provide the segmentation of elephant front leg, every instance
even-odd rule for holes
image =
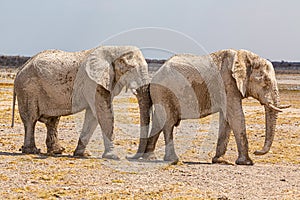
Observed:
[[[236,164],[241,165],[253,165],[253,162],[250,158],[248,152],[248,141],[246,135],[245,117],[242,108],[242,104],[241,99],[240,101],[235,103],[233,102],[231,107],[227,110],[228,116],[228,121],[233,131],[235,138],[238,150],[238,159],[236,160]]]
[[[83,126],[82,131],[79,138],[77,147],[76,148],[73,154],[74,156],[85,157],[92,155],[86,150],[86,146],[87,146],[92,135],[96,128],[98,123],[91,110],[92,109],[87,109],[85,113],[85,117]]]
[[[154,153],[155,147],[158,140],[160,134],[162,130],[162,126],[161,126],[157,116],[157,113],[154,113],[152,127],[150,132],[150,136],[148,137],[148,132],[146,132],[147,134],[141,135],[137,152],[134,156],[130,157],[126,157],[129,159],[138,159],[142,157],[143,159],[150,160],[155,160],[156,158],[155,154]]]
[[[212,158],[212,163],[223,163],[228,164],[229,162],[223,159],[224,154],[225,155],[230,136],[231,129],[223,113],[224,112],[220,112],[219,117],[219,132],[217,144],[216,151],[216,153],[213,159]]]
[[[46,146],[47,144],[47,153],[51,155],[56,154],[62,154],[62,152],[66,149],[60,145],[58,141],[58,135],[57,128],[59,121],[60,117],[55,117],[47,119],[46,123],[47,131]]]
[[[146,137],[144,137],[140,138],[139,142],[139,146],[136,154],[133,156],[132,157],[128,156],[125,158],[129,159],[133,159],[131,160],[142,158],[148,160],[155,160],[156,158],[155,154],[154,153],[155,147],[161,131],[160,129],[158,133],[156,130],[156,133],[148,138]],[[153,132],[153,129],[150,131]]]
[[[154,152],[156,144],[158,140],[160,133],[158,133],[152,136],[147,139],[147,143],[144,154],[142,156],[143,159],[150,160],[155,160],[156,158],[156,156]]]
[[[98,121],[101,127],[105,149],[105,150],[102,156],[104,158],[113,159],[117,160],[120,158],[118,156],[114,154],[113,136],[114,120],[112,105],[112,98],[110,92],[106,90],[101,86],[97,86],[97,91],[95,97],[96,106],[96,110]]]

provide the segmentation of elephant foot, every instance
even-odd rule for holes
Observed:
[[[80,150],[76,149],[73,154],[74,157],[84,157],[82,158],[90,157],[92,155],[89,151],[84,149],[82,150]]]
[[[175,154],[173,155],[168,155],[170,156],[165,155],[164,157],[164,161],[171,162],[171,164],[177,164],[179,161],[179,159],[177,155]]]
[[[57,145],[53,145],[53,146],[47,149],[47,154],[52,155],[57,155],[62,154],[65,149],[65,148],[61,146],[58,144]]]
[[[21,151],[23,152],[21,153],[28,154],[40,154],[41,152],[41,150],[36,148],[35,146],[26,147],[22,146],[20,150]]]
[[[111,159],[116,160],[120,160],[120,158],[112,152],[111,151],[109,152],[104,152],[102,156],[102,158]]]
[[[133,156],[126,156],[126,159],[131,160],[137,160],[141,158],[144,160],[155,160],[157,159],[155,154],[153,153],[155,152],[151,152],[147,153],[137,153]]]
[[[133,156],[126,156],[126,159],[131,160],[136,160],[142,157],[143,157],[144,153],[137,153]]]
[[[148,153],[144,153],[142,157],[143,159],[148,160],[157,160],[157,158],[154,152],[146,152]]]
[[[226,160],[222,157],[218,157],[216,156],[212,159],[212,163],[215,164],[215,163],[229,165],[234,165],[234,164]]]
[[[238,165],[253,165],[254,164],[252,160],[248,157],[249,158],[245,157],[239,157],[236,161],[235,163]]]

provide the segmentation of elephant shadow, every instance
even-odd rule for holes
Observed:
[[[20,152],[21,153],[17,152],[0,152],[0,156],[19,156],[26,155],[24,154]]]
[[[50,155],[46,153],[42,153],[38,154],[35,154],[35,156],[31,158],[36,159],[46,159],[50,157],[67,158],[85,159],[96,159],[94,158],[98,159],[98,158],[100,159],[101,157],[92,156],[88,157],[79,156],[75,156],[68,154],[69,155],[58,154]],[[27,154],[20,152],[0,152],[0,156],[14,156],[12,157],[19,156],[29,155],[31,154]]]
[[[131,162],[149,163],[164,164],[169,164],[174,165],[178,164],[178,162],[174,162],[161,160],[157,159],[152,160],[146,159],[128,159],[127,157],[127,161],[128,160]],[[189,165],[211,165],[214,163],[202,161],[181,161],[182,164]],[[227,162],[226,164],[225,162],[221,164],[228,165],[232,165],[234,164]]]
[[[162,160],[158,160],[154,159],[156,160],[142,159],[130,159],[126,158],[126,160],[127,160],[134,163],[151,163],[155,164],[153,163],[161,164],[166,163],[170,163],[170,162]]]
[[[215,163],[208,162],[202,161],[204,162],[200,161],[201,162],[197,161],[182,161],[183,164],[190,165],[211,165]],[[225,160],[221,163],[218,164],[225,165],[235,165],[235,164],[228,161],[225,161]]]
[[[208,162],[196,161],[182,161],[183,164],[190,165],[210,165],[213,163]]]
[[[69,154],[67,155],[60,154],[50,155],[46,153],[39,153],[41,154],[37,154],[32,158],[34,159],[38,159],[42,160],[46,159],[50,157],[66,158],[70,158],[75,159],[73,158],[80,159],[102,159],[101,157],[97,156],[81,157],[83,156],[74,156]],[[131,162],[139,163],[143,163],[162,164],[168,164],[175,165],[178,163],[173,163],[169,161],[167,161],[156,159],[152,160],[144,159],[125,159]],[[189,165],[209,165],[213,164],[213,163],[202,161],[181,161],[182,164]],[[0,152],[0,156],[14,156],[12,157],[28,155],[21,152]],[[228,162],[220,163],[220,164],[227,165],[235,165],[232,163]]]
[[[65,155],[61,154],[58,154],[50,155],[46,153],[39,153],[41,154],[37,154],[34,158],[35,159],[46,159],[50,157],[61,158],[80,159],[84,160],[93,159],[102,159],[101,157],[95,156],[76,156],[69,154]]]

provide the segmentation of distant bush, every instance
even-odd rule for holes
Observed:
[[[20,56],[9,56],[1,55],[0,58],[0,68],[16,68],[23,65],[26,61],[30,59],[30,57]],[[274,67],[276,72],[281,73],[300,73],[300,62],[292,62],[280,61],[282,62],[273,61],[272,63]],[[163,65],[166,60],[162,59],[146,59],[146,61],[149,65],[149,70],[155,71],[162,65]]]
[[[30,57],[18,56],[7,56],[1,55],[0,58],[0,66],[3,67],[18,67],[23,65],[26,61],[30,59]]]

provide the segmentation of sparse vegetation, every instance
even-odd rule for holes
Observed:
[[[140,162],[132,162],[125,159],[126,154],[132,154],[137,150],[139,133],[139,113],[136,98],[128,94],[124,94],[114,99],[115,124],[115,139],[116,149],[120,156],[122,161],[112,161],[100,158],[103,151],[100,129],[97,129],[89,144],[89,150],[93,153],[93,157],[86,159],[74,158],[72,155],[78,140],[82,114],[64,117],[59,126],[59,138],[66,151],[63,155],[52,157],[45,154],[37,155],[22,155],[19,150],[23,143],[23,127],[18,113],[15,118],[15,127],[11,129],[12,81],[4,80],[0,88],[0,193],[1,200],[8,198],[15,199],[124,199],[215,199],[254,198],[295,199],[300,198],[300,185],[299,181],[300,165],[300,91],[281,91],[281,95],[283,104],[293,104],[292,108],[279,115],[277,130],[271,152],[263,156],[251,156],[256,164],[251,167],[228,165],[210,165],[211,159],[214,153],[216,141],[216,137],[207,133],[211,131],[212,120],[218,119],[216,115],[199,120],[191,120],[183,121],[175,131],[175,138],[176,148],[181,160],[177,165],[161,162],[164,149],[164,144],[162,136],[157,145],[156,154],[158,161]],[[250,151],[252,152],[262,147],[264,139],[264,113],[263,108],[255,99],[246,99],[244,103]],[[35,135],[38,148],[46,152],[45,140],[46,136],[46,130],[43,124],[38,123]],[[233,163],[237,155],[236,145],[232,134],[226,156],[227,160]]]

